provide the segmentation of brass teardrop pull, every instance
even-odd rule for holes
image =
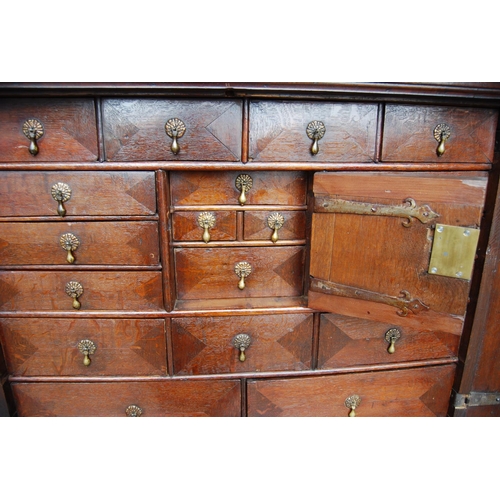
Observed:
[[[127,417],[139,417],[142,415],[143,411],[139,406],[135,405],[130,405],[125,409],[125,413]]]
[[[249,276],[252,272],[252,268],[250,264],[245,261],[243,261],[236,264],[234,269],[236,274],[240,279],[238,283],[238,288],[242,291],[245,287],[245,278]]]
[[[75,262],[75,258],[72,253],[78,248],[80,243],[78,239],[74,234],[70,233],[64,233],[60,238],[60,245],[63,249],[67,251],[67,255],[66,259],[68,263],[72,264]]]
[[[80,283],[75,281],[71,281],[66,284],[65,290],[67,295],[74,299],[72,304],[73,308],[79,310],[81,307],[81,303],[77,300],[83,293],[83,287]]]
[[[401,336],[401,331],[397,328],[390,328],[385,334],[385,340],[390,344],[387,350],[392,355],[395,351],[395,343]]]
[[[78,348],[80,352],[84,355],[84,359],[83,364],[88,367],[91,363],[90,355],[92,355],[95,353],[96,347],[94,343],[90,340],[84,339],[86,340],[81,340],[78,344]]]
[[[250,346],[251,342],[251,337],[247,334],[237,334],[233,339],[233,344],[235,348],[239,350],[240,354],[239,353],[239,358],[240,362],[244,362],[246,359],[245,350]]]
[[[216,219],[214,214],[210,212],[202,212],[198,217],[198,223],[200,227],[204,229],[203,233],[202,238],[205,243],[209,243],[210,239],[210,234],[209,230],[215,226]]]
[[[68,185],[64,183],[58,182],[52,186],[51,191],[52,198],[58,203],[57,213],[63,218],[66,214],[66,210],[64,206],[64,202],[68,201],[71,197],[72,191]]]
[[[39,120],[35,119],[29,119],[24,122],[22,129],[25,136],[30,140],[29,151],[33,156],[38,155],[39,149],[36,141],[41,138],[44,134],[44,130],[43,126]]]
[[[284,223],[284,219],[283,215],[277,212],[274,212],[269,215],[267,220],[269,228],[273,230],[271,238],[271,242],[276,243],[279,237],[278,234],[278,230],[282,227]]]
[[[237,176],[235,183],[236,187],[241,193],[238,199],[239,204],[244,206],[247,200],[246,193],[251,189],[253,185],[253,181],[251,177],[247,174],[241,174]]]
[[[351,417],[355,417],[356,415],[355,411],[357,407],[361,404],[361,398],[357,395],[352,395],[345,399],[345,406],[351,410],[348,416]]]
[[[306,132],[307,136],[313,141],[313,143],[310,150],[312,155],[316,155],[319,151],[319,146],[318,141],[323,138],[326,131],[326,128],[323,122],[315,120],[311,122],[307,125]]]
[[[436,152],[438,157],[442,156],[445,152],[445,142],[451,135],[451,128],[445,123],[441,123],[436,126],[433,132],[435,140],[439,142]]]
[[[177,155],[180,151],[180,147],[177,140],[183,136],[186,131],[186,127],[183,121],[177,118],[172,118],[167,121],[165,125],[165,129],[166,133],[169,137],[173,139],[171,146],[172,153]]]

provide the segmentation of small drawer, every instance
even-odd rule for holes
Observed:
[[[164,321],[156,319],[89,319],[25,318],[21,319],[5,318],[0,320],[0,335],[10,374],[14,376],[79,376],[166,375],[166,354]]]
[[[175,161],[179,160],[190,161],[239,161],[241,154],[242,120],[242,107],[240,101],[230,100],[180,100],[146,99],[103,99],[103,122],[106,157],[107,161]]]
[[[283,240],[304,240],[306,237],[306,211],[247,211],[244,214],[244,239],[249,241],[256,240],[264,240],[276,242]]]
[[[318,362],[318,369],[333,369],[343,367],[351,367],[361,365],[381,364],[446,358],[453,358],[457,356],[460,337],[460,332],[430,331],[420,330],[414,325],[407,325],[403,326],[334,314],[322,314],[320,322],[320,328]]]
[[[373,162],[375,157],[375,144],[378,108],[376,104],[292,102],[254,101],[250,103],[249,158],[256,161],[305,162]]]
[[[42,416],[51,417],[124,417],[128,416],[157,417],[181,417],[185,416],[200,417],[241,417],[241,384],[239,380],[172,380],[161,379],[154,381],[121,382],[49,383],[11,383],[19,415],[26,417]]]
[[[70,311],[109,310],[156,311],[163,310],[161,273],[152,271],[138,272],[133,271],[119,272],[99,272],[75,271],[71,272],[55,271],[1,271],[0,276],[0,311],[16,311],[37,310]]]
[[[173,318],[172,325],[173,359],[174,373],[178,375],[189,375],[219,373],[252,372],[287,370],[305,370],[311,367],[313,319],[311,314],[280,314],[272,316],[264,315],[224,317],[203,317]]]
[[[172,218],[173,237],[174,241],[197,241],[209,243],[211,241],[232,241],[236,240],[236,211],[179,211],[173,213]]]
[[[117,222],[89,222],[23,223],[17,222],[0,224],[0,261],[4,266],[25,265],[111,265],[134,266],[154,266],[159,264],[158,226],[156,222]]]
[[[244,172],[227,171],[223,172],[191,172],[172,172],[171,177],[171,194],[172,204],[176,206],[221,205],[284,205],[301,206],[306,204],[306,188],[307,184],[304,172],[287,171],[289,172],[256,172],[252,171]],[[242,186],[245,187],[245,201],[241,204]]]
[[[94,103],[92,99],[41,99],[37,98],[23,99],[10,99],[0,99],[0,162],[10,162],[97,161],[98,157],[96,120]]]
[[[497,120],[497,111],[487,109],[400,105],[386,105],[382,150],[382,160],[390,162],[422,162],[491,163],[493,159],[495,135]]]
[[[455,372],[455,364],[412,369],[284,379],[250,380],[247,385],[248,407],[248,416],[286,416],[347,417],[352,411],[354,396],[359,397],[358,404],[354,410],[356,417],[423,417],[446,416]]]
[[[154,173],[150,172],[2,172],[2,181],[0,185],[0,217],[45,216],[86,216],[151,215],[156,213],[156,199]],[[65,212],[61,212],[60,204]]]
[[[177,292],[179,300],[237,298],[264,297],[292,297],[301,296],[303,292],[304,258],[304,248],[299,246],[293,247],[270,247],[249,248],[175,248],[175,262],[177,277]]]

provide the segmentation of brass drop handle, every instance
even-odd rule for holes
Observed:
[[[94,343],[90,340],[84,339],[86,340],[81,340],[78,344],[78,348],[80,352],[84,355],[84,360],[83,362],[84,366],[90,366],[91,362],[90,355],[92,355],[95,353],[96,347]]]
[[[435,140],[439,142],[436,152],[438,157],[442,156],[445,152],[445,142],[451,135],[451,128],[445,123],[441,123],[436,126],[433,132]]]
[[[253,179],[247,174],[241,174],[237,176],[235,182],[236,188],[240,191],[240,195],[238,201],[241,205],[245,205],[246,201],[247,201],[246,194],[252,188],[253,184]]]
[[[72,192],[71,188],[65,183],[58,182],[52,186],[51,191],[52,198],[58,203],[57,213],[63,218],[66,214],[66,210],[63,203],[67,201],[71,198]]]
[[[71,281],[66,284],[65,290],[67,295],[74,299],[72,304],[73,308],[79,310],[81,307],[81,303],[77,300],[83,293],[83,287],[80,283],[75,281]]]
[[[351,410],[348,416],[351,417],[355,417],[356,415],[355,411],[357,407],[361,404],[361,398],[357,395],[352,395],[345,399],[345,406]]]
[[[183,121],[177,118],[172,118],[167,121],[165,125],[165,129],[166,133],[172,140],[171,149],[172,153],[177,155],[180,151],[180,147],[177,140],[183,136],[186,131],[186,127]]]
[[[323,138],[326,131],[326,128],[323,122],[315,120],[308,124],[306,129],[306,133],[310,140],[314,140],[310,150],[312,155],[316,155],[319,151],[319,146],[318,141]]]
[[[267,220],[269,228],[273,230],[271,238],[271,242],[276,243],[279,237],[278,234],[278,230],[282,227],[284,223],[284,219],[283,215],[277,212],[274,212],[269,215]]]
[[[216,219],[214,214],[210,212],[202,212],[198,217],[198,223],[200,227],[204,229],[202,238],[205,243],[209,243],[210,239],[210,234],[209,230],[215,226]]]
[[[40,121],[36,119],[29,119],[24,122],[22,129],[24,134],[30,141],[29,150],[30,154],[34,156],[38,154],[39,150],[38,146],[36,141],[42,137],[44,133],[44,128]]]
[[[250,264],[245,261],[243,261],[236,264],[234,269],[236,274],[240,279],[238,283],[238,288],[242,291],[245,287],[245,278],[249,276],[252,272],[252,268]]]
[[[385,334],[385,340],[390,344],[387,350],[392,355],[395,351],[395,343],[401,336],[401,331],[397,328],[390,328]]]
[[[246,359],[245,350],[250,346],[251,342],[251,337],[247,334],[237,334],[233,339],[233,344],[235,348],[239,350],[239,358],[240,362],[244,362]]]
[[[143,411],[139,406],[135,405],[130,405],[125,409],[125,413],[127,417],[139,417],[142,415]]]
[[[72,253],[79,247],[80,242],[74,234],[70,233],[64,233],[60,238],[60,245],[63,249],[67,251],[67,255],[66,259],[68,263],[72,264],[75,262],[75,258]]]

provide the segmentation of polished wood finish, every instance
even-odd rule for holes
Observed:
[[[306,236],[306,211],[290,211],[278,210],[276,211],[246,211],[244,214],[244,239],[252,241],[256,240],[271,241],[273,231],[268,224],[268,217],[272,214],[277,212],[283,216],[284,220],[283,226],[278,231],[279,241],[286,240],[305,240]]]
[[[176,241],[203,241],[203,236],[204,230],[200,225],[198,221],[199,216],[205,211],[188,212],[186,211],[177,211],[172,216],[173,238]],[[213,228],[209,229],[210,237],[210,241],[232,241],[236,240],[236,212],[232,211],[214,211],[208,210],[215,218],[215,224]]]

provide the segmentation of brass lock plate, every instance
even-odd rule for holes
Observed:
[[[428,272],[431,274],[456,278],[467,280],[471,279],[480,230],[472,228],[440,224],[436,224],[433,244]]]

